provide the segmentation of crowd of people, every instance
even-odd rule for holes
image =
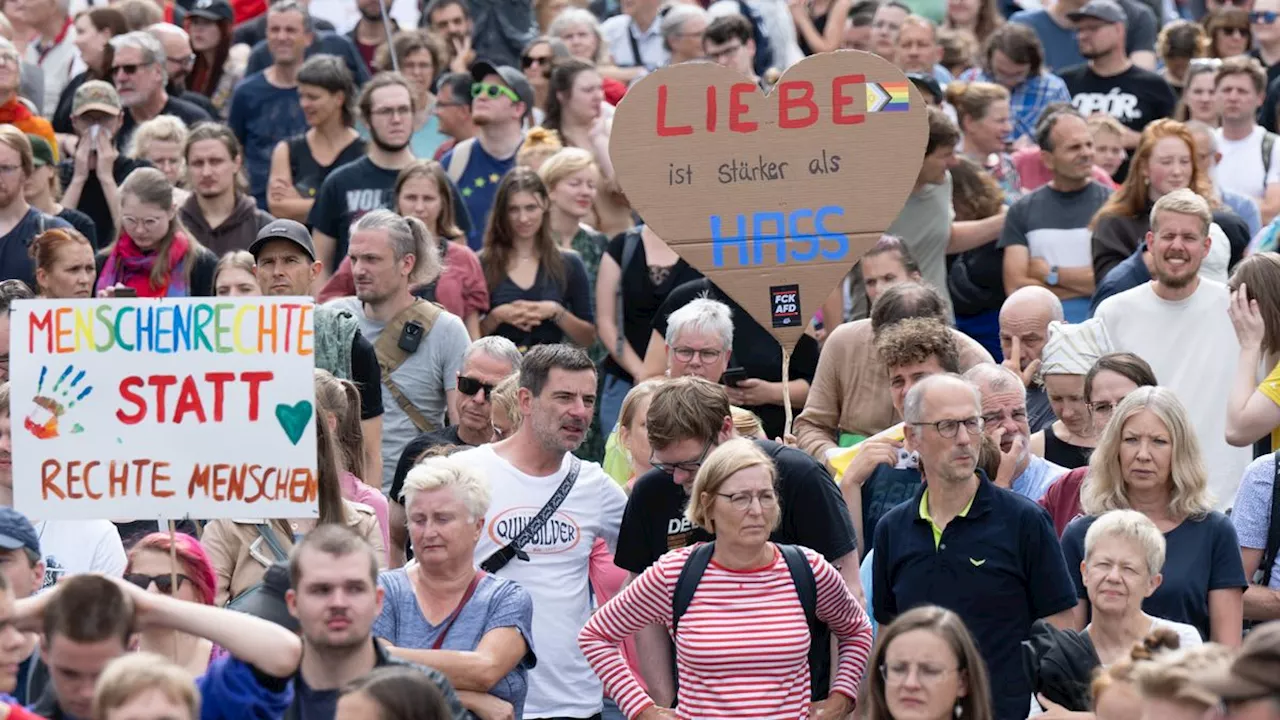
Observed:
[[[314,296],[317,516],[302,519],[83,520],[31,517],[14,508],[13,477],[9,385],[0,383],[0,717],[88,720],[848,718],[879,720],[1280,719],[1280,406],[1280,0],[428,0],[0,0],[0,381],[7,380],[11,304],[23,299]],[[664,66],[714,61],[768,89],[807,55],[842,50],[874,52],[903,71],[928,117],[919,176],[901,214],[830,295],[790,354],[788,374],[772,334],[677,253],[631,207],[609,155],[613,119],[630,86]]]

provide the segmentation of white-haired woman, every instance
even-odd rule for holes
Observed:
[[[1087,533],[1099,516],[1111,510],[1130,509],[1143,513],[1163,533],[1167,548],[1162,581],[1141,606],[1148,615],[1192,625],[1204,639],[1235,647],[1241,641],[1244,588],[1246,584],[1237,537],[1228,517],[1214,510],[1207,488],[1207,470],[1185,409],[1172,390],[1160,387],[1144,387],[1131,392],[1117,407],[1092,456],[1089,475],[1081,488],[1081,507],[1085,515],[1069,523],[1062,537],[1063,552],[1081,599],[1076,612],[1077,627],[1084,628],[1091,604],[1081,570]]]
[[[1134,510],[1113,510],[1102,514],[1086,533],[1084,558],[1079,567],[1092,611],[1091,622],[1081,631],[1060,631],[1045,623],[1037,623],[1033,630],[1031,646],[1038,650],[1041,705],[1047,708],[1060,707],[1066,710],[1082,712],[1090,709],[1092,702],[1088,690],[1096,667],[1106,668],[1130,657],[1133,647],[1153,632],[1166,628],[1176,634],[1181,649],[1202,645],[1199,631],[1190,625],[1154,617],[1143,610],[1142,604],[1161,584],[1166,548],[1164,536],[1148,517]]]
[[[844,718],[851,712],[870,652],[872,635],[869,620],[833,566],[811,549],[777,546],[768,539],[780,520],[774,463],[753,441],[739,437],[723,443],[708,456],[694,480],[685,517],[693,524],[716,535],[707,558],[704,543],[667,553],[591,617],[579,636],[579,643],[594,672],[604,681],[605,691],[630,718],[759,717]],[[622,640],[651,624],[665,625],[674,637],[678,683],[677,706],[674,712],[657,706],[623,659]],[[801,551],[816,584],[815,616],[829,627],[840,651],[828,698],[818,703],[811,703],[810,633],[785,552]],[[707,562],[677,629],[673,624],[673,604],[677,581],[691,557]],[[753,640],[743,643],[743,628],[749,628]]]
[[[373,634],[391,644],[390,653],[405,660],[439,669],[449,677],[465,707],[483,714],[497,699],[510,704],[515,718],[521,717],[528,686],[527,672],[536,663],[532,645],[532,598],[518,583],[477,570],[473,559],[490,501],[489,483],[475,470],[448,458],[435,456],[412,468],[405,480],[403,496],[415,561],[403,568],[381,573],[377,582],[386,594],[382,610],[373,627]]]
[[[605,101],[611,105],[616,105],[627,92],[627,81],[633,79],[634,70],[619,68],[613,64],[601,33],[599,20],[591,11],[580,7],[571,7],[562,11],[550,25],[547,34],[564,42],[573,57],[594,63],[602,76]]]

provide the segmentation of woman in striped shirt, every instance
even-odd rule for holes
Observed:
[[[700,718],[804,719],[810,717],[811,695],[809,656],[811,639],[804,609],[783,552],[768,539],[780,519],[773,461],[750,440],[738,438],[723,443],[703,462],[691,490],[687,519],[717,536],[712,555],[674,635],[678,684],[677,709],[658,708],[623,659],[621,641],[649,624],[663,623],[671,632],[676,585],[686,562],[701,544],[667,553],[592,617],[578,638],[585,656],[623,712],[631,719]],[[815,552],[801,548],[816,585],[816,617],[828,626],[838,642],[838,661],[828,699],[816,704],[813,717],[842,719],[852,710],[873,639],[869,621],[835,568]]]

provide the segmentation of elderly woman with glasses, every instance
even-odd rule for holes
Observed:
[[[1141,606],[1148,615],[1194,626],[1203,638],[1231,646],[1239,645],[1242,630],[1243,590],[1247,587],[1237,537],[1228,517],[1215,510],[1207,485],[1208,473],[1184,406],[1170,389],[1150,386],[1130,392],[1115,410],[1091,457],[1089,475],[1081,489],[1081,508],[1087,514],[1069,523],[1062,537],[1063,552],[1080,599],[1075,612],[1075,627],[1084,629],[1093,601],[1086,589],[1084,567],[1087,531],[1102,514],[1114,510],[1136,510],[1147,516],[1163,534],[1167,548],[1163,579]]]
[[[528,685],[527,672],[536,662],[532,646],[532,598],[518,583],[478,570],[473,559],[491,498],[487,481],[474,470],[446,457],[430,457],[412,469],[406,477],[403,496],[415,561],[406,567],[382,572],[377,581],[385,596],[381,612],[372,629],[373,634],[389,643],[392,656],[442,670],[459,691],[459,697],[467,708],[487,717],[495,698],[511,706],[507,712],[521,718]]]
[[[774,463],[753,441],[740,438],[727,441],[708,454],[692,484],[686,517],[694,525],[715,534],[716,541],[666,553],[590,619],[579,636],[579,645],[610,696],[629,718],[758,717],[844,718],[852,709],[871,644],[870,622],[834,567],[812,550],[769,542],[770,533],[781,522]],[[652,623],[667,627],[676,649],[677,707],[673,712],[657,706],[624,659],[621,642]],[[839,646],[828,700],[812,703],[810,613],[829,627]],[[743,644],[742,628],[750,628],[757,641]]]

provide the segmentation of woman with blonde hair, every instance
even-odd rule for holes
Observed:
[[[1241,262],[1235,269],[1229,283],[1232,293],[1228,311],[1239,341],[1240,351],[1235,380],[1228,405],[1226,440],[1236,447],[1246,447],[1270,434],[1270,450],[1280,450],[1280,362],[1280,256],[1272,251],[1253,254]],[[1258,384],[1256,377],[1260,365],[1269,371],[1264,380]]]
[[[957,81],[947,84],[946,99],[956,110],[959,128],[963,135],[963,155],[978,163],[999,183],[1008,203],[1012,203],[1021,193],[1021,183],[1011,158],[1005,149],[1006,139],[1013,129],[1009,91],[1003,86],[994,83]]]
[[[1095,672],[1088,688],[1092,703],[1093,715],[1096,720],[1135,720],[1142,717],[1144,704],[1136,682],[1137,671],[1155,658],[1177,648],[1179,642],[1178,635],[1167,629],[1160,629],[1151,633],[1131,647],[1128,656]]]
[[[1144,717],[1168,720],[1200,720],[1220,706],[1220,698],[1202,682],[1205,678],[1223,675],[1232,662],[1233,650],[1222,645],[1210,643],[1198,647],[1165,653],[1137,667],[1134,674],[1145,708]]]
[[[1194,626],[1204,639],[1236,647],[1242,639],[1243,589],[1247,587],[1237,538],[1229,519],[1215,509],[1208,488],[1208,473],[1186,410],[1173,391],[1162,387],[1141,387],[1128,394],[1115,410],[1090,459],[1089,474],[1081,488],[1081,507],[1085,515],[1069,523],[1062,537],[1063,552],[1081,599],[1075,611],[1076,629],[1084,628],[1090,605],[1081,569],[1085,554],[1086,534],[1099,516],[1111,510],[1130,509],[1143,513],[1164,534],[1167,550],[1162,582],[1141,606],[1148,615]]]
[[[140,124],[131,137],[125,154],[131,158],[145,160],[164,173],[166,178],[174,185],[178,205],[184,203],[189,196],[189,191],[180,189],[187,177],[184,153],[189,129],[180,118],[172,115],[161,115]]]
[[[921,606],[901,614],[889,625],[881,629],[870,659],[872,670],[868,675],[859,700],[859,708],[865,720],[992,720],[993,716],[987,668],[973,638],[957,614],[937,606]]]
[[[324,420],[332,433],[336,447],[335,457],[341,479],[342,495],[348,501],[368,506],[377,518],[385,547],[390,551],[389,505],[386,496],[366,482],[364,442],[360,416],[361,401],[359,390],[351,381],[338,378],[326,370],[317,368],[315,372],[315,386],[317,418]]]
[[[148,652],[134,652],[120,656],[108,664],[96,681],[93,695],[91,720],[133,720],[137,718],[166,718],[170,720],[198,720],[201,716],[201,696],[192,675],[163,656]]]
[[[552,155],[537,170],[547,189],[549,198],[550,228],[553,238],[561,248],[574,250],[582,259],[594,294],[594,285],[608,238],[588,223],[598,194],[598,187],[602,180],[599,167],[590,151],[569,146]],[[597,362],[603,360],[603,348],[599,356],[591,358]]]
[[[1214,239],[1209,261],[1215,257],[1226,261],[1223,270],[1239,261],[1250,240],[1247,225],[1236,215],[1223,207],[1216,197],[1208,170],[1198,164],[1195,139],[1183,123],[1165,118],[1154,121],[1143,129],[1138,146],[1133,152],[1125,181],[1094,216],[1091,226],[1093,231],[1092,246],[1094,278],[1100,283],[1111,269],[1134,253],[1143,243],[1150,228],[1150,214],[1155,201],[1174,190],[1188,188],[1206,200],[1213,211],[1213,226],[1209,233]]]
[[[563,41],[573,57],[594,64],[603,78],[604,99],[611,105],[616,105],[626,93],[628,87],[627,83],[635,79],[635,70],[631,68],[620,68],[614,65],[600,29],[600,22],[594,13],[582,7],[571,7],[561,11],[547,29],[547,34]]]
[[[753,441],[737,437],[718,446],[704,461],[692,484],[686,515],[691,524],[715,534],[716,541],[668,552],[592,616],[579,635],[579,645],[595,673],[604,681],[605,691],[628,717],[663,717],[663,710],[657,707],[624,660],[621,642],[652,623],[667,626],[676,648],[677,702],[679,717],[844,717],[852,710],[871,644],[870,622],[834,567],[812,550],[769,542],[770,533],[780,523],[775,464]],[[828,654],[827,648],[812,646],[805,609],[797,602],[793,576],[810,571],[816,584],[816,602],[811,612],[830,629],[839,647],[828,698],[815,703],[810,698],[826,694],[811,682],[811,659]],[[695,589],[684,613],[674,613],[676,582],[683,574]],[[741,644],[743,627],[769,639],[767,654],[756,643]]]
[[[496,385],[491,395],[491,410],[495,435],[495,441],[508,438],[518,430],[524,418],[520,410],[518,394],[519,388],[519,372],[512,374]]]
[[[517,165],[539,171],[543,163],[562,150],[564,146],[557,131],[543,127],[537,126],[527,131],[524,141],[517,153]]]
[[[647,412],[652,397],[665,378],[658,378],[641,382],[628,391],[622,402],[617,422],[618,427],[617,434],[610,434],[609,441],[622,450],[622,456],[626,461],[624,479],[617,476],[623,473],[623,468],[609,468],[609,448],[606,447],[606,471],[629,490],[637,479],[653,468],[650,463],[652,453],[647,434]]]
[[[120,187],[120,233],[116,240],[97,254],[98,276],[96,288],[99,295],[112,296],[118,287],[131,288],[138,297],[171,297],[210,296],[213,290],[213,275],[218,258],[187,233],[177,216],[173,186],[160,170],[153,168],[139,168],[131,173]]]
[[[227,252],[219,259],[214,272],[214,297],[235,297],[258,296],[263,294],[255,275],[255,261],[253,255],[243,250],[233,250]]]

